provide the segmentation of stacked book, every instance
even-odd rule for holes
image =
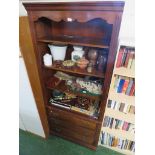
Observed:
[[[115,75],[114,78],[114,83],[112,84],[114,89],[117,93],[123,93],[130,96],[134,96],[135,94],[135,80],[132,78],[122,76],[118,75]]]
[[[113,147],[116,147],[120,149],[129,150],[133,152],[135,152],[135,143],[136,142],[132,141],[125,139],[126,140],[119,138],[118,138],[112,135],[105,132],[102,132],[100,139],[101,143],[101,144],[106,145]]]
[[[103,124],[103,127],[107,127],[113,129],[111,128],[116,129],[118,129],[128,131],[132,133],[135,133],[135,128],[134,124],[124,121],[117,119],[107,116],[105,116]]]
[[[126,104],[128,103],[123,103],[112,100],[108,100],[107,107],[118,111],[122,112],[126,114],[128,113],[133,114],[135,114],[135,106],[131,105]]]
[[[122,67],[126,67],[126,68],[134,70],[135,64],[135,49],[130,47],[130,48],[125,46],[121,46],[119,51],[116,65],[117,68]]]

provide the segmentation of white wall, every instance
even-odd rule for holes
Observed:
[[[25,66],[23,59],[24,58],[19,58],[19,110],[20,120],[19,124],[21,129],[26,130],[32,133],[36,134],[40,136],[45,137],[45,136],[41,122],[37,109],[34,98],[31,87],[29,81]]]

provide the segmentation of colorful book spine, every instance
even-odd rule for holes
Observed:
[[[128,95],[130,94],[130,91],[134,81],[132,80],[134,79],[130,79],[129,84],[127,90],[125,94]]]
[[[129,69],[131,69],[132,62],[134,58],[134,52],[130,52],[130,55],[127,67]]]
[[[133,152],[135,152],[135,142],[130,140],[126,139],[119,138],[110,134],[106,132],[101,131],[103,132],[101,132],[100,140],[102,145],[107,145],[112,147],[116,147],[123,150],[129,150]]]
[[[135,88],[135,84],[133,82],[133,84],[130,91],[129,95],[132,96],[134,95]]]
[[[122,93],[126,94],[125,93],[128,87],[129,81],[129,79],[126,79],[123,86]]]
[[[117,89],[117,93],[121,93],[122,91],[125,80],[126,79],[120,79],[120,81]]]
[[[118,55],[116,66],[117,68],[121,66],[121,62],[124,51],[124,49],[122,48],[120,48]]]
[[[127,68],[130,56],[130,51],[128,51],[125,62],[124,67],[126,67]]]

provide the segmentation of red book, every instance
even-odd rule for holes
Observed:
[[[124,48],[120,48],[117,60],[116,66],[117,68],[121,66],[121,62],[124,51]]]
[[[126,67],[127,68],[130,56],[130,51],[128,51],[127,56],[126,58],[124,67]]]
[[[131,88],[129,96],[133,96],[134,94],[135,89],[135,85],[134,82]]]
[[[129,79],[126,79],[123,86],[122,93],[126,94],[125,93],[128,87],[129,81]]]

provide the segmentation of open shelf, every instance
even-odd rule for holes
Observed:
[[[133,141],[135,140],[135,135],[129,132],[130,131],[126,131],[119,129],[113,129],[106,127],[102,127],[102,131],[105,132],[106,132],[117,137],[119,137],[123,139],[127,139]]]
[[[54,43],[69,44],[73,45],[86,46],[93,47],[104,48],[108,49],[110,47],[106,45],[105,46],[102,40],[100,39],[95,38],[94,40],[94,38],[92,39],[86,37],[74,36],[69,36],[65,35],[61,36],[60,35],[56,36],[57,35],[50,37],[37,38],[39,39],[36,39],[40,42],[47,43]]]
[[[74,94],[78,96],[81,96],[89,98],[95,100],[101,100],[102,99],[102,95],[96,95],[98,96],[94,95],[90,95],[78,92],[74,92],[70,90],[68,86],[65,85],[65,81],[64,80],[60,81],[60,83],[55,87],[54,88],[50,86],[50,82],[51,83],[53,82],[49,80],[47,83],[47,88],[52,90],[55,89],[59,91],[67,93]]]
[[[120,112],[119,111],[108,108],[106,108],[105,112],[105,116],[113,117],[114,118],[128,122],[134,124],[135,122],[135,115],[127,113],[127,114]]]
[[[122,103],[126,103],[130,105],[135,105],[135,96],[129,96],[122,93],[118,93],[113,90],[110,89],[109,93],[109,97],[107,97],[111,100],[114,100]]]
[[[107,146],[109,145],[104,145],[100,143],[99,144],[99,145],[107,148],[121,153],[127,155],[134,155],[135,153],[129,150],[126,150],[115,147]]]
[[[114,74],[115,74],[128,77],[135,78],[135,71],[134,70],[123,67],[119,67],[121,68],[115,68],[114,70]]]
[[[80,75],[91,76],[95,77],[104,78],[104,73],[100,72],[101,71],[94,70],[90,73],[86,71],[88,70],[84,69],[80,69],[79,67],[75,66],[70,69],[66,68],[65,68],[62,66],[56,66],[53,62],[53,65],[51,66],[45,66],[45,68],[54,70],[58,71],[62,71],[68,73],[75,73]]]

